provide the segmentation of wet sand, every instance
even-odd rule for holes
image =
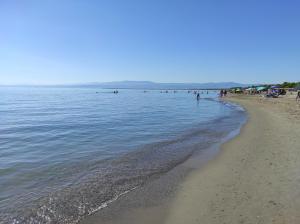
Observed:
[[[144,189],[136,192],[134,197],[126,196],[117,203],[105,211],[90,217],[85,223],[128,224],[154,223],[179,224],[185,223],[190,224],[199,223],[203,224],[268,223],[281,223],[295,224],[300,222],[300,103],[296,103],[294,98],[274,99],[266,99],[255,96],[233,96],[225,99],[240,104],[247,109],[249,117],[248,122],[243,128],[240,134],[232,140],[222,145],[221,150],[212,160],[201,167],[185,165],[185,169],[190,169],[186,177],[185,173],[181,176],[179,184],[175,181],[176,187],[168,192],[160,192],[160,184],[168,183],[172,189],[172,181],[155,181]],[[137,198],[142,197],[148,192],[152,193],[140,201],[140,204],[136,204],[136,199],[130,206],[130,198]],[[120,213],[118,208],[129,205],[125,212]],[[149,202],[149,198],[153,198],[151,194],[155,195],[154,200]],[[196,163],[196,159],[186,164]],[[156,201],[161,195],[163,199]],[[163,197],[166,193],[169,197]],[[172,172],[177,172],[175,168]],[[106,211],[110,215],[105,215]]]

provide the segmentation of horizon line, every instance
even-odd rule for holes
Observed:
[[[214,81],[202,82],[165,82],[149,81],[143,80],[145,81],[129,80],[123,80],[119,81],[102,81],[104,82],[98,81],[83,82],[77,83],[48,83],[50,84],[44,83],[38,83],[40,84],[32,83],[18,83],[12,84],[14,83],[7,84],[9,83],[0,84],[0,86],[69,86],[88,85],[108,84],[121,83],[131,82],[134,83],[143,83],[162,84],[184,84],[188,85],[195,84],[224,84],[233,83],[245,85],[256,85],[260,84],[261,85],[266,84],[264,85],[273,84],[278,84],[277,82],[269,83],[247,83],[243,82],[227,81],[222,81],[218,82]],[[288,81],[291,82],[293,81]]]

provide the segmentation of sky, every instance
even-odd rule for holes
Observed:
[[[233,81],[243,83],[273,83],[285,81],[300,81],[300,1],[295,0],[148,0],[37,0],[0,0],[0,84],[65,84],[130,80],[162,82],[221,82]]]

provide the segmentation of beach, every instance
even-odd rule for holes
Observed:
[[[0,224],[300,224],[300,28],[300,1],[241,1],[231,0],[209,1],[0,1],[1,34],[0,41],[0,183]]]
[[[117,98],[113,95],[91,93],[86,90],[78,90],[74,98],[70,97],[71,89],[60,90],[62,96],[68,97],[69,101],[61,100],[54,97],[45,105],[43,99],[53,95],[53,89],[39,89],[40,93],[35,100],[27,101],[23,99],[32,98],[32,90],[24,89],[3,90],[8,92],[7,103],[11,112],[11,119],[25,123],[22,127],[17,123],[4,122],[3,134],[10,140],[2,145],[3,150],[10,149],[12,142],[18,146],[19,153],[7,154],[6,162],[22,159],[29,148],[35,154],[36,161],[30,163],[32,169],[24,169],[28,163],[16,170],[6,168],[11,173],[2,173],[3,188],[1,193],[3,199],[0,208],[0,223],[30,223],[34,222],[43,223],[119,224],[137,224],[226,223],[284,223],[293,224],[300,223],[300,175],[300,140],[300,102],[295,102],[295,95],[288,94],[277,98],[267,98],[257,95],[233,94],[219,99],[214,91],[207,97],[196,101],[194,97],[183,92],[161,96],[159,92],[153,92],[145,96],[143,92],[131,91],[125,92]],[[133,111],[145,111],[140,118],[123,107],[123,112],[111,104],[106,104],[107,108],[102,114],[95,113],[94,105],[105,109],[105,105],[91,104],[100,98],[109,102],[113,99],[122,102],[129,97],[135,98]],[[38,173],[34,172],[43,158],[44,151],[36,151],[37,139],[33,137],[36,133],[45,140],[39,143],[48,142],[52,144],[55,137],[59,150],[73,149],[72,153],[63,154],[46,147],[40,148],[54,154]],[[64,144],[75,140],[74,136],[80,136],[84,144],[78,144],[78,149]],[[90,102],[70,110],[80,98]],[[132,138],[145,142],[134,147],[130,145]],[[62,121],[71,119],[75,132],[69,132],[69,124]],[[101,140],[101,136],[116,137],[99,142],[90,140],[91,138]],[[20,143],[23,139],[30,139],[32,144],[27,144],[25,149]],[[121,151],[111,144],[122,143]],[[25,178],[20,179],[16,175],[22,171]],[[116,114],[121,115],[125,120],[115,119]],[[115,111],[110,118],[105,111]],[[148,130],[147,135],[141,135],[140,130]],[[52,163],[57,165],[54,173],[51,167]],[[50,102],[57,107],[47,108]],[[39,109],[32,114],[32,106]],[[114,130],[114,135],[108,135],[109,130]],[[19,133],[20,139],[10,133]],[[1,163],[5,167],[14,163]],[[16,108],[15,95],[19,98]],[[109,148],[111,158],[106,157]],[[15,186],[15,180],[23,180]],[[105,116],[106,120],[94,119]],[[164,107],[156,104],[164,102]],[[17,196],[18,201],[9,195]],[[25,193],[34,191],[35,195]],[[52,111],[57,117],[50,116]],[[40,123],[36,126],[33,120]],[[60,126],[56,125],[60,119]],[[143,101],[146,96],[148,101]]]
[[[224,100],[240,104],[248,111],[248,121],[237,137],[222,145],[221,150],[212,160],[199,168],[194,169],[185,176],[170,199],[162,201],[158,204],[153,204],[149,206],[142,204],[137,208],[130,208],[127,212],[121,213],[115,211],[113,218],[105,219],[99,214],[91,218],[87,223],[107,223],[111,224],[122,223],[155,223],[178,224],[186,223],[191,224],[201,223],[205,224],[266,223],[284,223],[293,224],[300,223],[300,178],[299,174],[300,166],[300,153],[299,149],[300,143],[300,121],[300,105],[296,103],[294,97],[289,97],[274,99],[268,99],[257,96],[234,95]]]
[[[238,137],[223,145],[221,153],[205,167],[194,172],[187,178],[181,187],[177,196],[172,205],[164,223],[192,223],[207,223],[211,224],[216,223],[279,223],[300,223],[300,178],[299,174],[300,166],[300,125],[299,121],[300,115],[300,107],[291,96],[283,99],[266,99],[256,96],[240,96],[227,99],[240,104],[248,111],[249,120]]]

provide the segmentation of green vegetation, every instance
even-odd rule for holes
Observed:
[[[300,85],[300,82],[285,82],[279,85],[281,86],[279,87],[284,88],[294,88],[299,85]]]

